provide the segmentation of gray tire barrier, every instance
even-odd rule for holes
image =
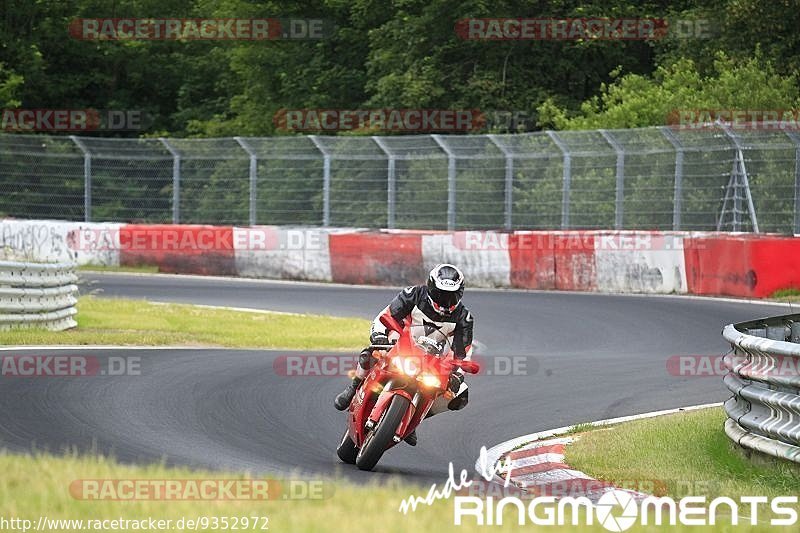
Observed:
[[[762,453],[800,463],[800,314],[793,314],[728,325],[723,329],[723,337],[732,345],[732,351],[722,359],[728,372],[723,381],[733,395],[724,405],[728,418],[725,424],[725,431],[729,438],[739,445]]]
[[[0,261],[0,330],[36,327],[56,331],[77,327],[75,319],[78,287],[77,283],[76,267],[75,263],[35,263]]]

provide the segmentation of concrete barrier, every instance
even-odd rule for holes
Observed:
[[[353,231],[344,233],[332,233],[329,237],[329,246],[332,278],[333,282],[359,284],[384,285],[406,285],[424,280],[426,273],[423,264],[422,235],[418,233],[409,234],[368,231]]]
[[[329,232],[314,228],[284,228],[274,226],[236,227],[233,230],[235,253],[235,268],[238,276],[258,278],[317,281],[332,281],[331,260],[329,249]]]
[[[770,235],[748,235],[704,234],[685,238],[685,253],[689,290],[692,294],[720,294],[750,297],[765,297],[780,289],[791,288],[800,288],[800,238]]]
[[[633,231],[462,231],[456,232],[387,230],[381,231],[346,228],[299,228],[266,226],[244,227],[193,225],[149,225],[7,220],[0,221],[0,247],[13,255],[9,258],[36,261],[71,261],[81,265],[156,265],[161,271],[170,272],[379,285],[409,285],[423,282],[429,269],[437,263],[452,262],[464,271],[469,286],[581,291],[696,294],[765,297],[780,289],[800,288],[800,238],[774,235]]]
[[[508,251],[508,234],[492,232],[483,232],[482,242],[488,243],[482,246],[474,246],[468,242],[469,237],[472,232],[456,232],[422,236],[422,260],[424,273],[423,279],[429,270],[438,264],[443,263],[449,263],[457,265],[462,271],[468,281],[469,286],[484,287],[510,287],[511,263]]]
[[[2,219],[0,223],[0,254],[4,254],[6,258],[21,261],[46,262],[72,262],[83,265],[119,266],[119,248],[117,240],[120,223],[91,223],[45,220],[30,220]]]
[[[601,232],[595,236],[594,242],[595,246],[594,257],[597,285],[597,290],[604,292],[641,293],[686,293],[688,289],[683,244],[683,236],[679,234],[667,234],[656,232],[620,231],[618,232]]]
[[[211,275],[237,275],[234,252],[233,227],[198,225],[140,225],[126,224],[119,229],[120,266],[158,265],[160,271],[172,273],[185,273]]]

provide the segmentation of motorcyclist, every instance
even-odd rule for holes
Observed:
[[[425,285],[405,287],[375,319],[371,327],[370,342],[376,345],[389,345],[389,333],[381,321],[381,316],[388,314],[400,323],[409,316],[411,320],[411,326],[421,326],[428,330],[437,330],[452,340],[451,344],[454,359],[468,359],[472,356],[473,317],[469,310],[461,303],[465,285],[463,273],[452,264],[439,264],[431,270]],[[459,368],[450,375],[448,388],[455,396],[448,402],[443,396],[437,399],[427,415],[431,416],[447,410],[460,410],[468,404],[468,389],[464,381],[464,373]],[[375,362],[370,349],[366,348],[360,354],[355,376],[346,389],[335,398],[334,404],[337,410],[347,410],[358,388]],[[406,442],[413,446],[418,442],[415,430],[405,438]]]

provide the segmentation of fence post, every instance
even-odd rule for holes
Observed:
[[[682,185],[684,156],[685,150],[683,144],[667,125],[658,128],[661,132],[672,145],[676,152],[675,160],[674,181],[673,208],[673,231],[679,231],[681,227],[682,197]]]
[[[180,192],[181,170],[181,157],[179,151],[170,144],[166,138],[160,137],[159,139],[173,157],[173,185],[172,208],[172,224],[180,224]]]
[[[331,185],[331,156],[327,149],[322,144],[316,135],[310,135],[309,138],[323,156],[323,226],[327,228],[330,224],[330,207]]]
[[[456,157],[454,153],[446,144],[439,134],[430,135],[448,157],[448,194],[447,217],[447,229],[452,232],[455,228],[456,180]]]
[[[794,198],[794,209],[793,232],[796,235],[800,235],[800,135],[795,132],[791,132],[787,131],[786,133],[795,145],[795,153]]]
[[[73,142],[81,151],[84,157],[84,209],[85,213],[84,218],[84,222],[91,222],[91,217],[92,195],[91,193],[92,185],[91,160],[91,152],[82,140],[75,135],[71,135],[70,138]]]
[[[233,137],[236,141],[249,156],[249,226],[256,226],[256,206],[257,184],[257,173],[258,159],[256,153],[250,144],[241,137]]]
[[[511,230],[512,226],[513,194],[513,176],[514,168],[513,153],[509,151],[503,143],[502,144],[495,134],[488,134],[487,136],[492,143],[504,154],[505,160],[505,193],[504,226],[506,230]]]
[[[386,155],[388,159],[387,178],[387,229],[395,229],[396,191],[396,157],[383,140],[377,136],[373,136],[372,139]]]
[[[553,131],[548,130],[546,133],[562,152],[563,156],[562,202],[562,211],[561,230],[569,229],[570,223],[570,202],[571,180],[571,154],[568,147],[564,141]]]
[[[617,156],[616,163],[616,177],[615,200],[615,229],[622,229],[623,225],[624,207],[624,159],[625,155],[623,147],[619,143],[612,135],[611,133],[606,130],[600,129],[599,132],[615,151]]]
[[[724,132],[734,143],[736,150],[732,180],[736,177],[741,179],[747,201],[754,233],[759,233],[758,223],[751,192],[747,173],[743,155],[743,149],[739,139],[727,125],[720,123]],[[739,184],[738,179],[734,183],[734,231],[739,231],[741,208],[741,198],[738,192]],[[721,213],[720,221],[723,214]]]

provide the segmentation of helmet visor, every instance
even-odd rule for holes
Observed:
[[[444,309],[442,310],[453,311],[460,301],[463,294],[463,288],[455,291],[449,291],[443,290],[435,286],[430,292],[431,299],[434,304],[434,307],[439,307]],[[435,309],[438,311],[441,309]]]

